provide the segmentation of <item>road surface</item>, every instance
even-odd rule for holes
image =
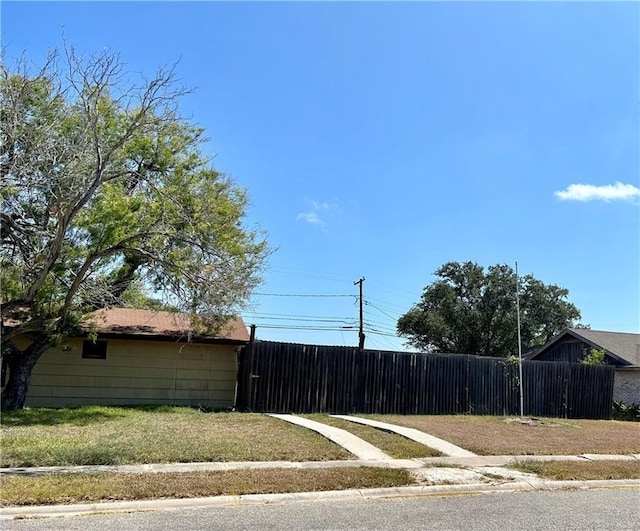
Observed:
[[[50,519],[2,521],[0,527],[4,530],[26,530],[105,531],[143,530],[177,531],[188,530],[257,530],[262,529],[285,530],[372,530],[376,529],[397,530],[431,529],[438,530],[588,530],[640,531],[640,488],[613,488],[609,489],[574,491],[540,491],[513,493],[490,493],[470,495],[443,495],[415,498],[357,499],[280,502],[266,505],[234,506],[109,515],[97,515]]]

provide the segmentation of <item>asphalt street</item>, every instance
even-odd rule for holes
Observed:
[[[285,501],[276,503],[107,515],[94,515],[62,518],[2,521],[1,526],[3,530],[121,531],[126,530],[246,530],[250,529],[305,530],[359,530],[407,530],[422,529],[445,530],[607,530],[626,531],[640,530],[640,488],[613,488],[613,489],[487,493],[472,495],[443,495],[413,498],[357,499],[305,501]]]

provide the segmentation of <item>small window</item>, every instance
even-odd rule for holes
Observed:
[[[82,358],[93,359],[106,359],[107,347],[107,341],[98,341],[84,340],[83,345]]]

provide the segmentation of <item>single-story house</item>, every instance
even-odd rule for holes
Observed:
[[[83,405],[140,405],[145,404],[198,406],[217,409],[225,409],[234,407],[237,376],[238,350],[249,342],[247,330],[241,318],[233,319],[215,336],[198,336],[192,334],[188,315],[171,312],[116,308],[95,312],[84,327],[98,332],[95,342],[87,336],[71,338],[63,345],[45,352],[33,369],[26,405],[36,407],[71,407]]]
[[[529,354],[528,359],[545,361],[580,362],[592,349],[605,350],[605,363],[615,366],[615,374],[613,400],[629,404],[640,403],[640,334],[602,331],[570,328],[561,332],[544,345]]]

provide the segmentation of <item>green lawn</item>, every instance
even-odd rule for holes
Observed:
[[[75,409],[28,409],[3,414],[0,439],[1,463],[3,467],[34,466],[58,466],[104,464],[110,465],[152,463],[223,461],[308,461],[348,459],[354,456],[314,432],[264,415],[244,413],[209,413],[190,408],[170,407],[117,408],[113,407],[87,406]]]

